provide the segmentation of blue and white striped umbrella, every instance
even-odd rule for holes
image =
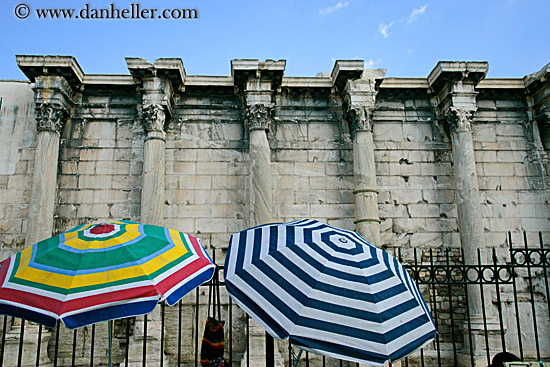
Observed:
[[[401,264],[389,254],[373,246],[357,233],[332,227],[314,220],[305,219],[288,223],[262,225],[232,235],[225,263],[225,284],[233,300],[274,337],[279,340],[290,337],[292,343],[303,349],[329,356],[381,367],[385,361],[396,361],[405,357],[433,340],[436,330],[428,308],[415,284]]]

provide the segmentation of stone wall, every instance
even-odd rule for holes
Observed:
[[[141,176],[143,157],[143,144],[144,140],[143,129],[136,119],[138,115],[135,88],[109,88],[92,86],[85,88],[73,115],[67,122],[61,134],[60,152],[58,174],[58,189],[55,216],[55,233],[59,233],[79,224],[94,222],[106,222],[114,218],[139,221],[140,211]]]
[[[34,161],[34,148],[36,144],[36,125],[34,117],[34,106],[33,93],[30,83],[21,81],[1,81],[0,86],[0,219],[0,258],[5,259],[25,247],[26,220],[28,215],[28,208]]]
[[[411,263],[415,248],[421,261],[431,249],[440,254],[449,249],[455,262],[462,249],[471,262],[478,247],[486,257],[494,247],[500,261],[507,261],[507,232],[520,244],[524,231],[529,239],[550,235],[548,159],[548,66],[535,74],[522,78],[486,79],[487,63],[440,62],[427,78],[390,78],[381,70],[364,70],[362,61],[337,61],[333,72],[312,77],[285,77],[283,61],[233,60],[231,77],[186,75],[180,59],[159,59],[153,64],[140,59],[127,59],[131,75],[86,75],[72,57],[19,56],[18,63],[31,82],[0,81],[0,261],[23,248],[30,237],[60,233],[82,223],[126,219],[139,221],[144,217],[198,237],[221,265],[231,234],[262,222],[254,214],[258,189],[271,195],[265,204],[273,221],[314,218],[335,226],[377,236],[368,239]],[[33,175],[44,166],[35,167],[36,151],[45,152],[39,138],[45,131],[60,135],[54,197],[40,197],[40,192],[33,192]],[[147,186],[144,179],[145,145],[154,136],[165,161],[163,188]],[[251,134],[260,131],[268,140],[261,149],[271,159],[261,171],[251,169],[258,157],[251,147]],[[50,224],[34,224],[30,209],[53,199],[54,209]],[[46,129],[35,121],[44,107],[55,106],[66,117]],[[163,201],[160,218],[147,204],[152,193]],[[168,310],[167,331],[175,332],[177,310]],[[271,176],[269,187],[259,187],[258,171]],[[254,109],[265,112],[260,121],[250,121],[249,114]],[[194,318],[193,297],[187,297],[184,308]],[[171,361],[177,348],[173,339],[165,347]],[[244,314],[234,311],[235,324],[242,329]],[[448,338],[452,330],[442,321],[441,338]],[[461,303],[459,319],[464,319],[465,298],[454,294]],[[161,113],[151,117],[155,126],[145,124],[151,109]],[[56,67],[41,75],[48,62]],[[192,349],[184,351],[186,358],[192,358]],[[235,342],[244,353],[245,342]],[[480,305],[470,304],[473,315]],[[201,329],[183,337],[190,339]]]

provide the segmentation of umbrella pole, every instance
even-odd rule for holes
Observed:
[[[265,334],[266,352],[266,367],[274,367],[275,363],[274,362],[274,339],[266,330]]]
[[[298,367],[299,362],[302,354],[303,353],[303,349],[299,348],[299,351],[294,364],[294,367]]]
[[[108,366],[111,367],[112,367],[112,325],[113,321],[109,319],[108,324]]]

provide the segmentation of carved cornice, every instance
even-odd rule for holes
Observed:
[[[143,107],[143,125],[146,132],[159,132],[164,133],[164,129],[166,118],[166,114],[164,106],[157,104],[151,104]]]
[[[463,109],[451,107],[451,108],[447,114],[446,119],[449,125],[450,132],[459,132],[472,131],[472,126],[475,110],[467,109]]]
[[[258,130],[268,130],[272,116],[273,110],[272,106],[268,106],[263,104],[255,104],[247,107],[245,118],[246,124],[249,131]]]
[[[347,110],[346,115],[346,119],[349,124],[350,132],[353,134],[357,132],[364,131],[368,131],[372,132],[373,126],[372,122],[373,118],[373,108],[361,107],[352,107]]]
[[[69,112],[67,108],[61,105],[44,102],[36,107],[36,112],[35,116],[37,124],[37,130],[41,131],[45,131],[60,132],[64,122],[69,115]]]

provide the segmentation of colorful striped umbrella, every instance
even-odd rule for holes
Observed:
[[[0,314],[19,317],[54,328],[59,318],[70,330],[102,321],[147,314],[152,311],[160,300],[166,300],[169,305],[175,304],[186,294],[212,277],[215,269],[214,265],[197,238],[168,228],[125,221],[82,225],[33,245],[0,263]]]
[[[279,340],[289,337],[292,343],[303,349],[333,357],[382,367],[385,361],[398,361],[431,341],[437,332],[427,306],[414,282],[400,263],[390,255],[372,245],[355,232],[335,228],[314,220],[307,219],[284,224],[271,224],[255,227],[232,235],[225,263],[225,284],[233,300],[274,337]]]

